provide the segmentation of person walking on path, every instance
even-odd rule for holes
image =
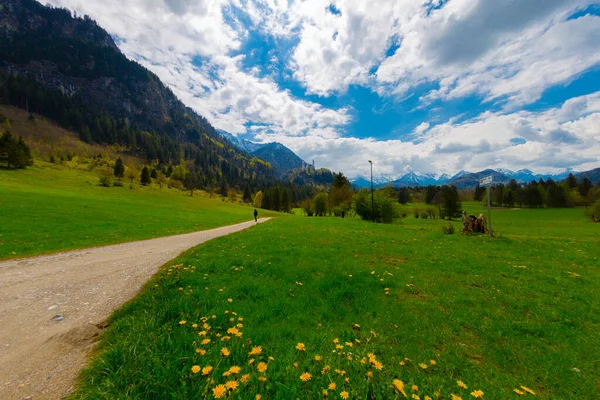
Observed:
[[[257,222],[258,211],[255,209],[254,210],[254,214],[255,222]]]

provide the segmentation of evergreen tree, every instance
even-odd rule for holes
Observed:
[[[462,207],[459,196],[457,188],[454,186],[448,186],[446,185],[441,188],[442,197],[442,201],[441,208],[443,217],[447,217],[450,219],[455,218],[459,218],[462,213]]]
[[[248,184],[246,184],[243,195],[243,201],[246,203],[250,203],[252,200],[250,189]]]
[[[571,173],[569,173],[569,174],[565,181],[569,189],[573,189],[577,187],[577,180],[573,174]]]
[[[291,211],[290,194],[288,190],[289,189],[283,188],[281,194],[281,211],[288,213]]]
[[[587,196],[589,192],[589,190],[593,188],[593,184],[587,176],[584,176],[584,177],[582,181],[578,186],[578,190],[579,194],[583,197]]]
[[[114,176],[118,178],[123,178],[125,173],[125,166],[120,156],[116,161],[115,163],[114,170]]]
[[[141,184],[145,186],[149,185],[151,182],[150,172],[148,167],[146,166],[144,166],[141,172],[141,176],[140,181],[141,179]]]
[[[221,181],[219,192],[219,193],[221,196],[226,197],[228,196],[229,186],[226,179],[223,178]]]
[[[409,201],[410,194],[408,188],[400,188],[398,194],[398,201],[399,203],[404,205],[408,203]]]
[[[26,166],[34,165],[30,150],[21,137],[17,140],[9,131],[0,136],[0,163],[6,163],[7,167],[12,167],[20,169],[26,168]]]

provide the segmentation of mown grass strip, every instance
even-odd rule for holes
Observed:
[[[600,347],[599,250],[597,239],[512,239],[508,234],[492,241],[482,236],[442,235],[439,221],[404,220],[404,226],[382,226],[345,218],[279,218],[243,232],[206,243],[168,264],[151,280],[140,295],[114,314],[94,360],[82,376],[81,386],[71,398],[144,398],[177,399],[225,397],[279,399],[306,398],[403,398],[403,393],[412,398],[473,398],[483,392],[485,398],[511,398],[519,395],[532,396],[522,386],[536,393],[537,398],[598,398],[597,351]]]

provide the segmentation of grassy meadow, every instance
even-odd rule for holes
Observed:
[[[406,218],[398,225],[382,225],[351,219],[286,216],[204,244],[185,253],[162,268],[138,296],[114,314],[89,367],[83,373],[73,399],[147,398],[152,399],[236,398],[245,399],[391,399],[396,398],[433,399],[504,398],[587,399],[600,398],[600,296],[600,225],[586,221],[581,210],[523,210],[494,210],[493,221],[499,237],[443,235],[440,228],[446,221]],[[468,202],[464,206],[471,213],[481,213],[483,206]]]
[[[201,230],[251,220],[253,208],[198,196],[190,197],[189,193],[165,188],[161,189],[156,185],[145,187],[137,185],[131,190],[126,182],[124,187],[100,187],[97,174],[85,170],[36,161],[36,166],[22,170],[0,170],[0,259],[28,256],[57,251],[118,243]]]

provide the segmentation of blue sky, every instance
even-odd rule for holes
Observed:
[[[395,177],[412,170],[422,173],[454,173],[462,169],[474,171],[490,168],[530,169],[536,172],[556,172],[569,166],[582,171],[600,166],[600,3],[581,0],[493,0],[372,0],[283,0],[143,0],[90,2],[78,0],[51,0],[52,4],[88,14],[116,38],[123,53],[154,71],[184,101],[219,128],[253,141],[280,141],[305,159],[352,177],[369,173],[368,159],[372,159],[376,175]]]

